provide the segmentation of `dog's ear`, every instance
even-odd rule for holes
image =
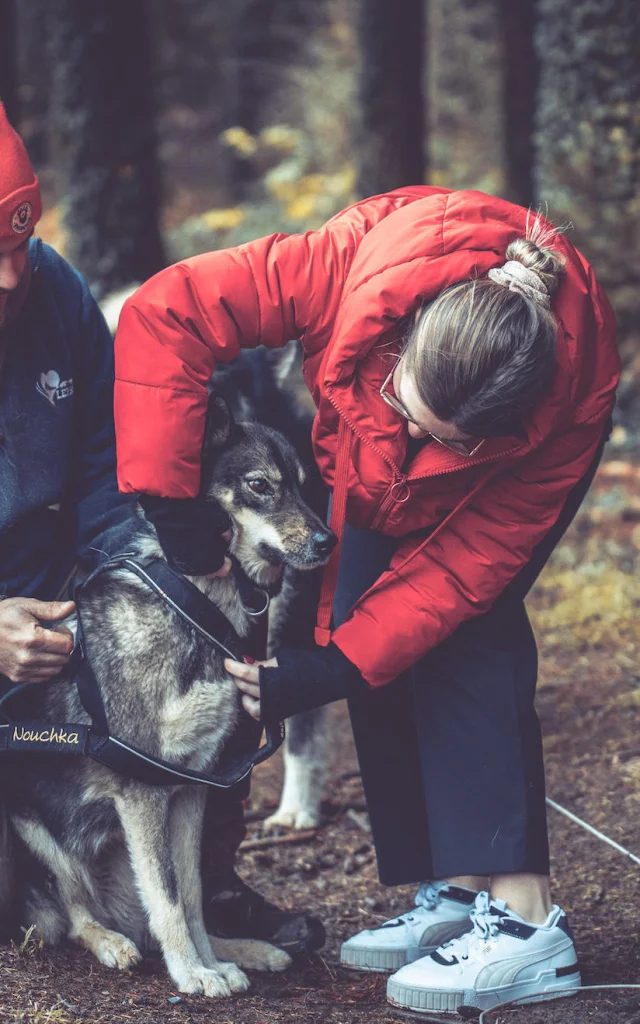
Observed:
[[[226,444],[230,438],[235,425],[231,409],[224,397],[213,390],[209,396],[206,417],[201,459],[203,480],[207,479],[209,475],[218,450]]]
[[[293,373],[301,352],[301,346],[297,340],[292,340],[282,347],[274,349],[269,348],[263,349],[265,359],[271,368],[275,377],[277,384],[282,387]]]

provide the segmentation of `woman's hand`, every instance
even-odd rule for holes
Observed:
[[[216,571],[212,573],[208,574],[208,578],[222,577],[223,578],[227,576],[230,572],[232,567],[231,561],[229,557],[225,557],[222,566]]]
[[[225,666],[241,691],[243,707],[253,718],[270,723],[282,721],[291,716],[358,693],[368,689],[358,670],[332,642],[328,647],[309,650],[281,648],[276,657],[262,662],[246,664],[230,659],[225,659]]]
[[[231,570],[232,566],[231,559],[227,556],[225,556],[222,566],[215,572],[208,574],[211,577],[226,577]],[[222,538],[226,543],[228,545],[232,538],[232,530],[226,530],[221,534]]]
[[[279,663],[275,657],[266,661],[249,664],[225,658],[224,664],[227,671],[233,676],[237,687],[242,693],[242,703],[245,710],[256,720],[260,720],[261,716],[260,689],[259,671],[260,667],[277,668]]]

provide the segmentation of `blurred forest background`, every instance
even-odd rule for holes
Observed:
[[[45,212],[38,231],[84,273],[99,300],[148,277],[168,262],[277,231],[296,232],[315,227],[359,197],[416,182],[483,190],[547,212],[592,262],[616,309],[624,370],[612,440],[587,500],[527,601],[541,647],[540,698],[551,795],[640,855],[640,755],[636,716],[640,703],[640,82],[640,0],[0,0],[0,96],[24,138],[44,189]],[[337,967],[337,944],[350,933],[398,913],[407,897],[376,885],[370,837],[347,808],[364,807],[343,709],[337,711],[335,764],[325,809],[328,823],[307,846],[278,846],[278,855],[246,845],[241,870],[276,903],[306,908],[324,918],[330,938],[327,954],[285,976],[254,979],[252,993],[224,1006],[223,1019],[243,1024],[296,1020],[303,1024],[381,1024],[390,1020],[380,979],[355,980]],[[24,946],[0,952],[0,1019],[28,1024],[183,1021],[211,1019],[207,999],[167,997],[165,976],[156,966],[125,978],[64,950],[32,955]],[[637,980],[640,952],[637,922],[637,867],[572,827],[550,818],[559,901],[576,918],[585,983]],[[535,1006],[541,1024],[597,1019],[604,1024],[640,1021],[631,998],[628,1005],[576,1002],[576,1012]],[[277,758],[256,773],[251,806],[258,822],[273,808],[279,785]]]
[[[167,262],[276,231],[299,231],[315,227],[356,198],[419,181],[497,193],[527,206],[541,206],[592,262],[617,311],[625,371],[613,443],[623,451],[640,447],[640,4],[635,0],[29,0],[0,0],[0,96],[24,137],[43,184],[46,209],[40,231],[84,272],[98,297],[145,278]]]

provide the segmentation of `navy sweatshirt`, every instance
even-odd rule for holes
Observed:
[[[103,318],[82,277],[50,247],[35,239],[28,246],[33,277],[17,319],[2,332],[5,356],[0,372],[0,597],[27,596],[53,601],[76,561],[90,569],[107,555],[126,550],[134,533],[142,527],[131,496],[118,494],[113,416],[113,343]]]

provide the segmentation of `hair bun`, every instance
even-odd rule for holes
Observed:
[[[504,266],[489,271],[489,278],[501,285],[519,293],[540,304],[546,308],[550,308],[550,299],[557,287],[564,269],[561,257],[549,247],[555,233],[554,229],[538,214],[531,226],[527,228],[526,237],[519,238],[510,243],[505,254],[506,261]]]
[[[506,251],[506,259],[518,262],[527,269],[534,272],[543,283],[548,294],[552,295],[557,287],[564,269],[562,260],[552,249],[536,243],[534,239],[525,237],[517,239],[509,245]]]

